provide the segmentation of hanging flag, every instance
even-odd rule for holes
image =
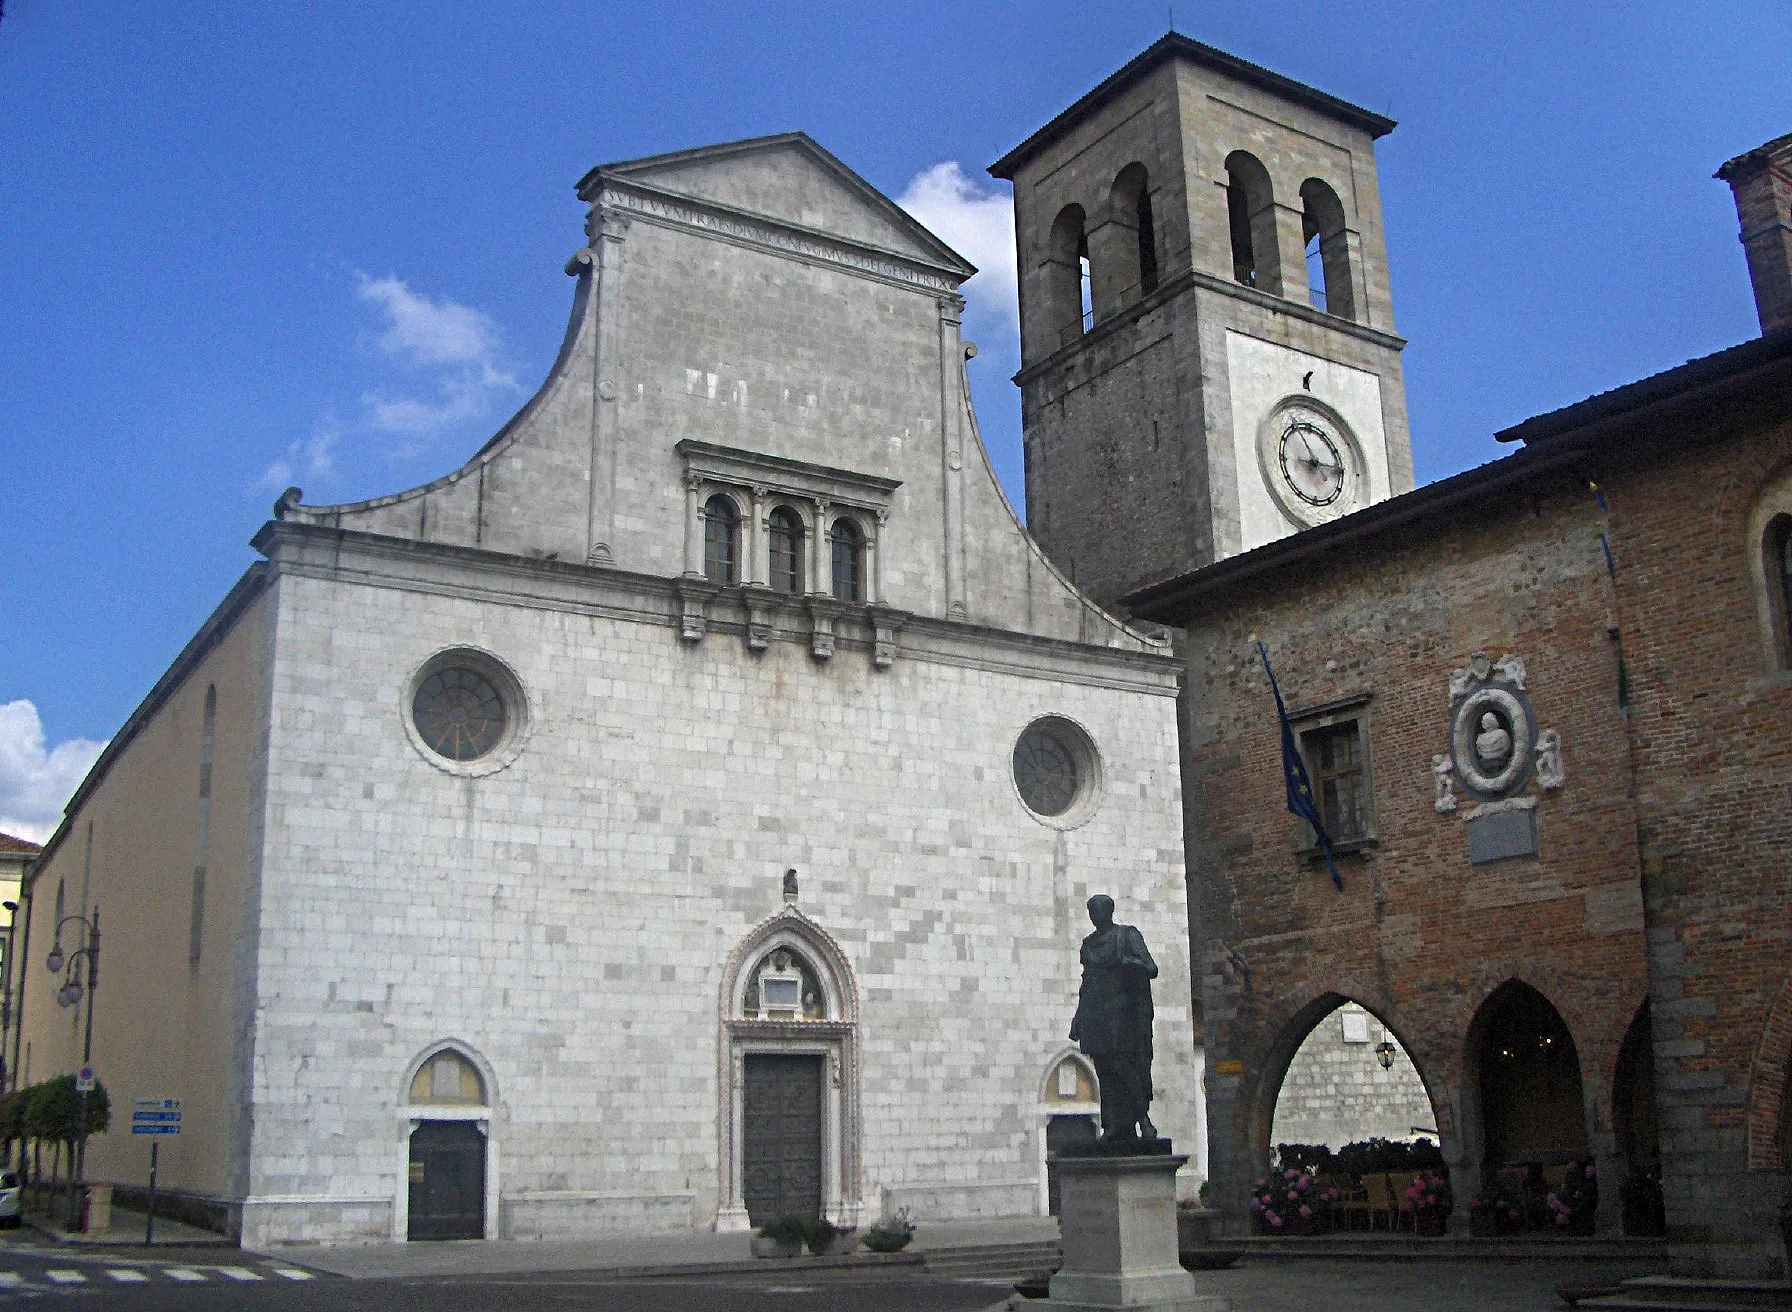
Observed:
[[[1271,685],[1281,730],[1282,760],[1285,781],[1287,809],[1313,828],[1335,887],[1342,892],[1343,882],[1334,861],[1329,839],[1305,765],[1299,753],[1297,741],[1263,643],[1256,636],[1251,635]]]

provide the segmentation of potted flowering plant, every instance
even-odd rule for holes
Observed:
[[[1554,1224],[1559,1231],[1577,1235],[1590,1235],[1594,1233],[1598,1195],[1595,1163],[1587,1156],[1568,1167],[1561,1190],[1547,1195],[1546,1202]]]
[[[1444,1234],[1447,1219],[1453,1204],[1449,1181],[1446,1174],[1428,1171],[1418,1175],[1407,1189],[1400,1202],[1401,1210],[1413,1217],[1415,1230],[1418,1234],[1435,1237]]]
[[[1468,1201],[1470,1216],[1471,1233],[1478,1237],[1488,1237],[1516,1233],[1524,1229],[1524,1209],[1497,1180],[1484,1194],[1471,1196]]]
[[[1309,1235],[1323,1232],[1329,1215],[1329,1205],[1324,1198],[1325,1190],[1315,1190],[1314,1176],[1295,1167],[1276,1167],[1254,1184],[1250,1204],[1254,1231],[1259,1234],[1280,1235]]]

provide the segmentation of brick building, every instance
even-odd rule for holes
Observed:
[[[1774,318],[1772,291],[1787,274],[1749,227],[1767,188],[1784,227],[1786,138],[1720,173],[1737,187],[1766,336],[1501,432],[1519,453],[1133,594],[1130,612],[1186,629],[1183,745],[1186,851],[1204,988],[1213,1176],[1223,1205],[1240,1212],[1247,1180],[1264,1165],[1277,1093],[1291,1056],[1314,1024],[1348,998],[1365,1006],[1397,1035],[1426,1082],[1461,1207],[1489,1168],[1593,1153],[1601,1170],[1600,1227],[1619,1227],[1618,1180],[1658,1161],[1677,1258],[1687,1269],[1775,1270],[1772,1212],[1787,1192],[1787,1078],[1792,1049],[1792,631],[1792,337]],[[1334,888],[1307,829],[1286,811],[1275,706],[1251,636],[1267,645],[1335,837],[1343,889]]]

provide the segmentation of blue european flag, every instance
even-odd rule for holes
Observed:
[[[1271,685],[1281,729],[1282,757],[1288,810],[1313,828],[1335,887],[1342,892],[1343,883],[1334,861],[1329,841],[1305,765],[1299,753],[1297,741],[1263,643],[1256,639],[1256,646]]]

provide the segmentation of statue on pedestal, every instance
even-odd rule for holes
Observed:
[[[1086,905],[1095,930],[1084,939],[1079,953],[1083,972],[1078,1004],[1069,1035],[1093,1061],[1099,1083],[1103,1143],[1158,1139],[1147,1112],[1154,1093],[1151,1083],[1153,1011],[1150,982],[1159,972],[1137,927],[1113,923],[1115,904],[1110,896],[1097,894]]]

